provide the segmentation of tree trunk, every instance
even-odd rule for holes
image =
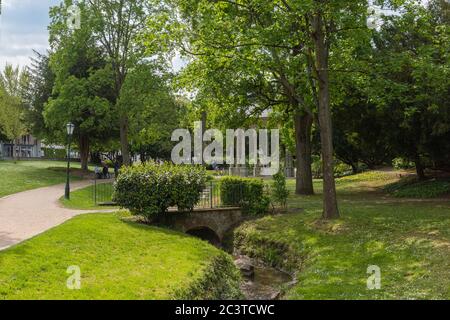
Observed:
[[[359,173],[359,169],[357,164],[353,163],[351,163],[352,171],[353,174],[355,174]]]
[[[319,11],[313,17],[313,34],[315,49],[316,68],[318,79],[318,115],[320,131],[322,157],[323,163],[323,219],[330,219],[339,218],[339,213],[337,201],[333,165],[333,152],[332,125],[330,105],[329,80],[329,50],[327,42],[325,38],[322,13]]]
[[[128,137],[128,119],[127,115],[121,115],[119,122],[120,120],[119,126],[120,124],[120,138],[122,157],[123,165],[128,166],[131,164],[130,151],[129,152]]]
[[[415,164],[417,176],[420,181],[422,181],[426,179],[426,178],[423,165],[421,160],[420,157],[421,156],[417,156],[415,160]]]
[[[101,159],[100,154],[97,150],[96,152],[93,152],[90,154],[91,162],[98,165],[101,164]]]
[[[81,168],[83,171],[87,171],[88,170],[89,150],[90,146],[89,145],[89,139],[88,137],[83,135],[83,136],[80,137],[79,142],[79,147],[81,164]]]
[[[16,147],[17,149],[16,141],[14,138],[12,141],[12,158],[15,162],[16,160],[16,150],[17,152]]]
[[[311,166],[312,162],[311,153],[311,131],[313,120],[311,115],[306,113],[303,115],[297,114],[294,116],[295,132],[297,168],[296,177],[296,194],[303,195],[314,195],[312,173]]]

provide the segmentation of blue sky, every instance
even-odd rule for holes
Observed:
[[[49,16],[48,18],[49,7],[60,3],[60,0],[0,0],[2,7],[0,18],[0,69],[7,63],[6,62],[22,66],[29,65],[30,61],[29,57],[33,55],[32,48],[43,53],[48,47],[48,32],[47,27],[49,23]]]

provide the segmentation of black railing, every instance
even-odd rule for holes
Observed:
[[[220,183],[216,181],[208,181],[206,188],[202,192],[200,200],[195,207],[201,209],[207,209],[231,207],[236,207],[241,205],[242,194],[242,190],[236,190],[236,194],[228,195],[225,200],[221,193],[220,187]]]
[[[195,207],[197,209],[208,209],[232,207],[237,207],[241,205],[242,195],[242,190],[238,189],[231,194],[229,192],[226,197],[222,197],[220,189],[220,183],[216,181],[209,181],[201,193],[199,201]],[[93,200],[96,205],[114,205],[112,197],[114,191],[113,180],[95,179],[93,185]]]
[[[94,180],[93,191],[93,198],[95,205],[114,205],[114,203],[112,199],[113,191],[114,191],[113,186],[113,181],[109,180],[97,179]]]

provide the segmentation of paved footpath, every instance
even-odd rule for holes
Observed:
[[[0,251],[32,237],[60,224],[77,215],[94,212],[110,212],[113,210],[76,210],[64,208],[59,202],[59,199],[64,193],[65,184],[58,185],[40,188],[22,192],[0,198]],[[89,186],[93,182],[89,181],[77,181],[71,183],[71,191]]]

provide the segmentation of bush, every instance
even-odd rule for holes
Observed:
[[[273,179],[271,187],[271,193],[272,199],[274,203],[278,203],[282,208],[286,208],[287,204],[287,199],[289,195],[289,190],[287,189],[285,176],[284,175],[280,170],[278,173],[273,176]]]
[[[223,205],[234,206],[242,206],[245,213],[252,214],[262,214],[267,212],[270,204],[270,199],[265,195],[264,188],[264,183],[262,180],[236,177],[224,177],[220,183],[220,191],[222,203]]]
[[[64,149],[46,148],[42,148],[42,150],[44,153],[44,158],[49,159],[66,159],[66,150]]]
[[[244,297],[240,289],[241,277],[239,270],[235,266],[232,258],[224,252],[222,252],[207,264],[199,277],[191,279],[187,288],[181,288],[176,291],[173,298],[177,300],[234,300],[243,299]]]
[[[342,177],[353,174],[353,172],[352,167],[344,163],[339,160],[335,160],[334,163],[334,174],[335,178]],[[318,156],[313,156],[312,169],[312,171],[313,177],[319,179],[323,178],[322,167],[322,161],[320,157]]]
[[[415,164],[412,162],[403,158],[396,158],[392,160],[392,164],[393,168],[397,170],[404,169],[411,169],[415,168]]]
[[[119,205],[130,210],[133,215],[140,215],[148,219],[153,216],[167,212],[168,207],[176,206],[181,210],[192,210],[199,201],[207,179],[206,171],[203,168],[195,166],[179,166],[168,163],[160,165],[150,162],[121,169],[120,174],[114,184],[114,189],[113,200]]]

